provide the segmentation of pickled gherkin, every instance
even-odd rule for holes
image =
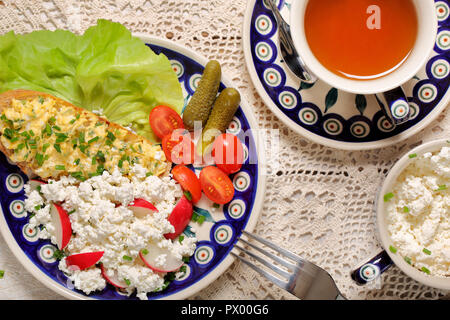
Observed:
[[[232,120],[236,111],[238,109],[241,98],[239,92],[233,88],[225,88],[219,95],[214,103],[212,110],[205,127],[202,132],[201,144],[198,144],[197,151],[200,154],[204,154],[209,151],[216,136],[225,132]]]
[[[201,79],[195,92],[191,98],[183,113],[183,120],[185,128],[192,131],[194,128],[194,124],[196,121],[201,122],[202,129],[205,126],[210,115],[212,107],[217,95],[221,78],[221,67],[218,61],[214,60],[210,60],[206,65],[202,75]]]

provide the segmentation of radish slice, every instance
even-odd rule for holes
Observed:
[[[83,270],[88,268],[94,265],[100,260],[104,253],[104,251],[101,251],[97,252],[91,252],[69,255],[71,256],[66,257],[66,263],[69,268],[73,268],[75,267],[80,270]]]
[[[146,249],[146,255],[141,251],[139,254],[140,257],[146,265],[146,266],[156,272],[163,272],[161,273],[172,272],[177,270],[185,263],[180,259],[176,258],[170,250],[166,248],[161,248],[155,244],[149,244]],[[165,255],[164,263],[161,266],[159,259],[158,259],[161,255]]]
[[[59,249],[61,250],[65,248],[69,242],[72,235],[71,223],[69,216],[65,210],[59,205],[52,203],[50,209],[51,221],[54,227],[55,227],[55,231],[56,243]]]
[[[193,211],[193,206],[191,202],[183,195],[183,197],[179,201],[169,216],[168,220],[174,227],[175,231],[172,233],[165,234],[164,237],[172,240],[182,233],[191,220]]]
[[[102,275],[105,279],[107,282],[116,287],[122,289],[126,288],[128,286],[125,281],[118,278],[117,271],[114,271],[113,275],[112,276],[108,276],[108,270],[101,264],[100,266]]]
[[[147,215],[151,214],[154,212],[158,212],[157,208],[151,203],[143,199],[135,199],[132,204],[131,204],[127,207],[134,212],[135,216],[139,218],[143,218]]]
[[[33,180],[29,180],[28,182],[30,186],[30,191],[34,191],[35,190],[39,191],[41,186],[47,183],[44,182],[36,179],[31,179]]]

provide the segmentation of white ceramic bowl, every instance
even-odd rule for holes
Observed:
[[[413,0],[417,12],[418,20],[418,33],[415,45],[407,59],[394,71],[382,77],[371,80],[355,80],[342,77],[330,71],[319,62],[311,50],[308,43],[305,35],[304,22],[304,14],[309,0],[297,0],[293,2],[290,15],[291,29],[291,33],[294,44],[299,54],[309,70],[321,80],[338,89],[358,94],[371,94],[385,92],[400,86],[412,78],[420,69],[425,64],[433,49],[435,44],[435,35],[437,31],[437,20],[435,4],[433,0]]]
[[[415,280],[426,285],[436,288],[450,290],[450,277],[441,277],[428,275],[412,266],[407,263],[399,254],[393,253],[389,250],[389,246],[393,244],[387,229],[386,214],[385,215],[387,203],[384,200],[383,194],[384,195],[392,191],[392,188],[398,177],[403,171],[414,159],[410,159],[408,155],[416,153],[419,156],[427,152],[432,152],[440,150],[445,145],[450,146],[450,139],[443,139],[429,142],[423,144],[406,153],[392,168],[386,178],[379,193],[376,201],[377,225],[380,239],[383,247],[395,264],[406,274]]]

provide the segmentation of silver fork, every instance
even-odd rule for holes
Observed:
[[[240,237],[237,239],[234,248],[254,259],[272,271],[272,273],[256,265],[246,258],[231,251],[232,255],[283,289],[303,300],[347,300],[340,292],[330,274],[321,268],[312,263],[289,251],[278,246],[271,242],[244,230],[243,234],[272,249],[278,254],[276,255]],[[242,247],[238,242],[241,242],[263,254],[266,257],[262,257]],[[268,261],[267,258],[271,259],[287,269],[287,271]],[[292,262],[285,259],[289,258]]]

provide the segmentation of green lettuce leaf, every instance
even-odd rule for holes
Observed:
[[[180,114],[183,104],[183,95],[180,83],[166,56],[162,54],[157,55],[141,40],[132,36],[130,31],[120,24],[105,20],[99,20],[96,26],[90,27],[82,36],[63,30],[50,31],[44,30],[22,35],[11,32],[0,36],[0,92],[16,89],[25,89],[45,92],[59,97],[88,110],[100,110],[111,121],[126,126],[131,125],[133,130],[153,142],[158,141],[150,128],[148,119],[151,109],[157,105],[162,104],[170,106]]]

